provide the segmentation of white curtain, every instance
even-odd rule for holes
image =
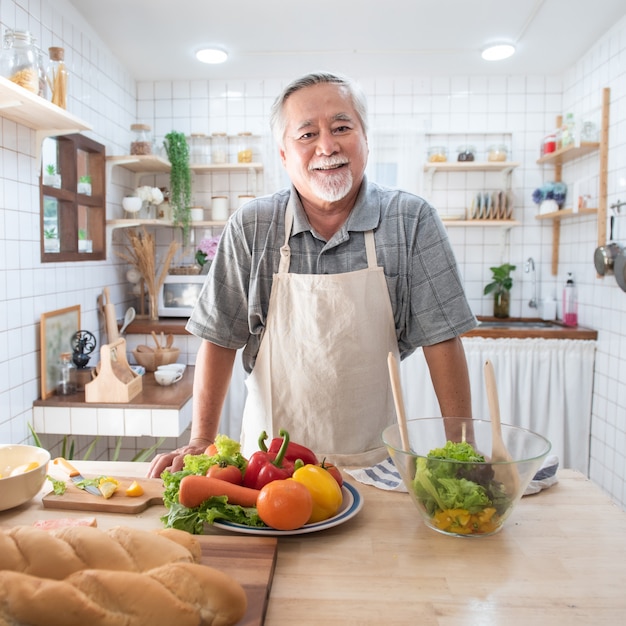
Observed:
[[[463,341],[469,368],[472,397],[472,411],[475,418],[490,419],[483,375],[484,362],[488,359],[492,361],[496,374],[502,422],[526,428],[541,434],[552,442],[552,453],[558,455],[561,466],[588,473],[590,428],[595,342],[586,340],[502,339],[467,338]],[[409,418],[440,416],[439,408],[422,351],[420,350],[401,363],[401,373],[406,410]]]

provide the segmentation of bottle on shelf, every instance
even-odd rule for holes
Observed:
[[[577,326],[578,322],[577,317],[577,292],[572,273],[569,271],[565,286],[563,290],[563,323],[567,326]]]
[[[60,47],[49,47],[49,54],[50,62],[47,73],[48,79],[50,83],[51,95],[51,102],[63,109],[67,109],[67,95],[68,73],[64,60],[64,49]]]
[[[131,125],[131,133],[132,135],[130,149],[130,154],[139,156],[152,154],[153,143],[153,139],[150,126],[146,124],[137,123]]]
[[[30,32],[7,29],[4,38],[4,44],[0,59],[0,74],[11,81],[35,94],[39,94],[40,89],[39,76],[39,61],[34,41]]]
[[[76,392],[76,384],[72,380],[72,371],[74,368],[72,361],[72,354],[68,352],[65,352],[60,355],[59,378],[56,389],[57,395],[69,395]]]

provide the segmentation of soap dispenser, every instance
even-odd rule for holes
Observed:
[[[563,323],[567,326],[577,326],[578,323],[577,318],[577,292],[572,273],[568,272],[567,280],[563,292]]]

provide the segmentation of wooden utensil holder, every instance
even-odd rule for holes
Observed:
[[[85,402],[90,403],[122,403],[129,402],[142,391],[142,377],[136,374],[129,366],[126,355],[126,340],[121,338],[111,343],[101,346],[101,359],[99,372],[94,380],[85,385]]]

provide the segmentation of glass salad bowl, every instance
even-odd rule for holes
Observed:
[[[551,448],[550,442],[541,435],[519,427],[502,424],[502,435],[510,460],[491,461],[492,430],[490,421],[465,418],[438,418],[409,419],[406,433],[409,452],[404,450],[400,429],[397,423],[383,430],[382,439],[414,503],[427,526],[441,533],[454,536],[487,536],[498,532],[511,514]]]

